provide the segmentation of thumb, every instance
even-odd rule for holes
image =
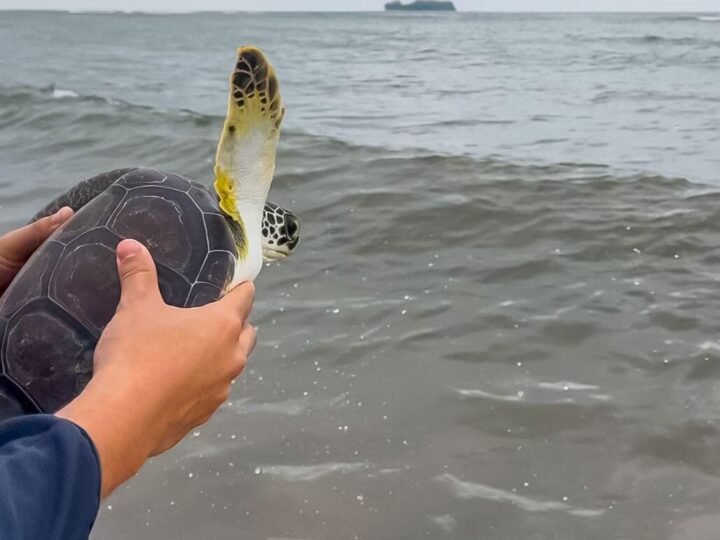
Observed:
[[[224,295],[216,304],[224,309],[229,309],[240,315],[244,322],[246,320],[253,306],[255,291],[255,287],[253,282],[243,282],[233,288]]]
[[[159,289],[156,267],[151,255],[145,246],[136,240],[126,239],[119,243],[116,250],[118,270],[121,288],[120,306],[127,305],[133,302],[147,300],[162,301]]]

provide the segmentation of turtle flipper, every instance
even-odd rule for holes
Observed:
[[[137,168],[122,168],[102,173],[79,183],[47,204],[44,208],[34,215],[31,222],[53,214],[62,207],[68,206],[77,211],[83,207],[107,189],[112,184],[122,176],[136,169]]]

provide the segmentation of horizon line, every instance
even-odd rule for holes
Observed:
[[[209,9],[189,10],[133,10],[111,9],[79,9],[33,8],[8,8],[0,7],[1,12],[41,12],[79,14],[133,14],[172,15],[207,13],[230,14],[255,13],[290,13],[295,14],[299,13],[318,14],[353,13],[387,13],[385,9],[367,10],[234,10]],[[564,11],[550,10],[481,10],[459,10],[452,12],[426,11],[413,11],[399,12],[404,14],[411,13],[451,14],[466,13],[480,13],[501,14],[505,13],[528,14],[610,14],[614,13],[623,14],[657,14],[676,13],[697,14],[720,13],[720,11],[651,10],[568,10]],[[393,10],[393,14],[399,13]]]

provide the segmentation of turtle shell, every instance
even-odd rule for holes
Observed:
[[[85,206],[34,253],[0,299],[0,419],[23,414],[56,411],[77,396],[92,376],[94,349],[101,333],[115,312],[121,294],[115,255],[115,247],[124,238],[135,238],[148,247],[157,265],[160,291],[166,303],[180,307],[198,306],[217,300],[234,275],[235,244],[231,231],[214,198],[205,187],[178,175],[149,169],[134,169],[119,178],[101,194]]]

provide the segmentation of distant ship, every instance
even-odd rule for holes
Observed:
[[[456,11],[454,4],[450,1],[427,1],[417,0],[408,4],[404,4],[397,0],[385,4],[385,10],[388,11]]]

